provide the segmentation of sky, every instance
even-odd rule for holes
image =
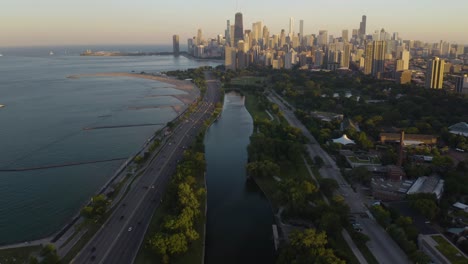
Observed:
[[[328,35],[341,36],[341,29],[348,29],[351,35],[352,29],[358,29],[362,14],[367,16],[367,34],[383,28],[389,33],[399,32],[399,36],[404,39],[420,40],[433,43],[443,40],[453,43],[468,44],[468,0],[299,0],[182,0],[3,0],[0,9],[0,46],[72,45],[121,44],[171,44],[173,34],[180,35],[181,42],[196,35],[198,28],[202,29],[204,38],[214,38],[220,34],[224,34],[227,19],[233,24],[235,12],[243,12],[244,22],[244,29],[250,29],[253,22],[262,21],[269,29],[271,34],[278,34],[282,28],[288,31],[290,16],[295,19],[295,31],[299,32],[299,19],[304,20],[304,34],[318,34],[318,30],[328,30]]]

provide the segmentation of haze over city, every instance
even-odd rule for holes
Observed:
[[[454,43],[467,44],[468,40],[466,29],[468,18],[456,10],[468,10],[468,1],[462,0],[436,1],[413,1],[397,0],[389,2],[368,0],[358,1],[339,0],[335,1],[303,1],[295,0],[286,2],[277,0],[248,2],[244,1],[185,1],[179,0],[159,2],[146,0],[128,1],[72,1],[47,0],[41,1],[19,0],[3,3],[0,13],[0,29],[2,33],[0,40],[0,46],[69,45],[96,44],[170,44],[172,35],[176,33],[183,39],[192,38],[198,28],[202,28],[206,36],[214,36],[224,33],[226,19],[232,19],[235,11],[241,11],[244,15],[244,23],[247,27],[256,21],[261,21],[269,27],[272,32],[278,32],[282,29],[287,29],[290,16],[304,21],[304,31],[308,34],[316,33],[322,29],[328,30],[329,34],[339,35],[342,29],[358,28],[361,15],[368,15],[367,28],[369,33],[383,28],[388,32],[398,32],[403,39],[421,40],[428,42],[437,42],[442,39]]]

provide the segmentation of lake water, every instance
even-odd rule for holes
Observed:
[[[4,56],[0,58],[0,103],[7,106],[0,109],[0,169],[30,167],[96,160],[127,158],[135,153],[156,130],[160,129],[163,125],[92,130],[82,130],[86,127],[143,124],[165,124],[178,115],[172,108],[137,108],[184,104],[170,95],[183,93],[167,84],[150,80],[122,77],[89,77],[69,80],[69,75],[106,72],[158,72],[170,70],[193,68],[206,65],[217,66],[212,62],[199,62],[180,57],[165,56],[131,57],[81,57],[75,55],[87,48],[54,47],[55,56],[49,56],[48,48],[24,48],[0,50]],[[50,235],[63,227],[87,200],[99,190],[120,165],[122,161],[23,172],[0,172],[0,244],[4,244],[37,239]],[[129,47],[128,51],[149,50]]]
[[[253,131],[253,120],[244,105],[244,97],[234,93],[229,93],[225,95],[224,107],[221,118],[208,129],[205,139],[205,147],[207,166],[207,195],[208,201],[206,247],[206,255],[205,260],[206,264],[229,263],[274,263],[274,248],[272,231],[273,215],[268,201],[253,181],[247,180],[245,168],[248,156],[247,149],[249,138]]]

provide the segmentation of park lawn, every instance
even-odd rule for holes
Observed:
[[[265,79],[265,77],[248,76],[244,76],[244,77],[235,78],[231,80],[231,84],[237,86],[245,86],[243,85],[250,86],[255,86],[262,87]]]
[[[468,263],[468,259],[463,256],[464,255],[459,255],[457,254],[461,254],[460,251],[451,244],[445,240],[442,236],[438,235],[431,236],[431,238],[439,244],[436,247],[451,263],[456,264],[466,264]]]
[[[42,247],[40,246],[30,246],[28,247],[24,247],[8,249],[0,250],[0,263],[2,264],[25,263],[29,263],[29,258],[32,254],[39,253]]]
[[[245,100],[245,106],[248,111],[252,117],[253,120],[261,120],[265,119],[270,120],[270,116],[266,113],[265,109],[258,104],[258,96],[251,92],[243,90],[242,92],[244,93],[246,99]],[[270,112],[272,115],[274,114]]]
[[[373,157],[369,157],[369,160],[363,160],[356,158],[358,157],[352,156],[348,156],[348,159],[354,163],[361,163],[368,164],[366,163],[375,164],[381,164],[380,160],[377,158]]]

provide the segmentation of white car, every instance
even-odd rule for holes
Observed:
[[[131,232],[133,228],[131,227],[129,227],[128,230],[128,232]]]

